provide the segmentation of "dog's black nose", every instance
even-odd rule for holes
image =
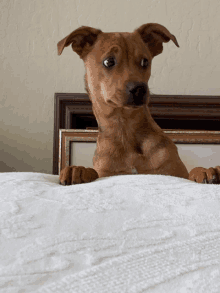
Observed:
[[[146,83],[134,82],[129,82],[126,87],[126,93],[128,97],[127,101],[127,105],[131,105],[138,106],[143,105],[145,102],[147,97],[148,87]]]

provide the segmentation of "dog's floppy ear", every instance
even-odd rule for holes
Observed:
[[[82,26],[74,31],[66,37],[60,41],[57,45],[58,49],[58,55],[61,55],[64,48],[72,44],[72,48],[80,57],[81,58],[85,57],[91,49],[92,46],[95,42],[98,36],[103,31],[90,27],[86,26]]]
[[[155,23],[150,23],[148,24],[144,24],[134,31],[138,32],[145,43],[147,44],[150,51],[153,57],[163,52],[163,42],[168,42],[171,40],[174,42],[177,47],[179,47],[179,45],[177,41],[175,36],[170,33],[165,27],[159,24]]]

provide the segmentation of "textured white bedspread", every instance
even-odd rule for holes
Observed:
[[[58,176],[36,173],[0,173],[0,291],[5,293],[42,292],[88,293],[135,292],[203,293],[220,292],[220,185],[198,184],[187,180],[169,176],[155,175],[131,175],[103,178],[91,183],[72,186],[59,186]]]

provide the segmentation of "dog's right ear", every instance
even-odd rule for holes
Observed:
[[[86,26],[82,26],[74,31],[66,37],[60,41],[57,45],[58,49],[58,55],[61,55],[64,48],[72,44],[72,48],[80,57],[82,59],[88,54],[96,40],[98,36],[103,31],[90,27]]]

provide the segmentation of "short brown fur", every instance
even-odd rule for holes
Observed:
[[[58,54],[60,55],[65,47],[71,44],[73,49],[84,62],[86,70],[85,80],[86,88],[92,103],[93,111],[99,126],[99,132],[97,140],[97,148],[93,160],[93,169],[80,166],[72,166],[64,168],[60,175],[60,182],[65,185],[91,182],[101,177],[126,174],[158,174],[174,176],[189,179],[197,182],[218,183],[220,178],[220,167],[206,169],[201,167],[195,168],[189,174],[185,166],[179,157],[176,145],[163,132],[153,119],[148,108],[149,98],[148,82],[151,72],[152,59],[163,51],[163,43],[171,40],[179,47],[177,40],[166,28],[158,24],[151,23],[142,25],[132,33],[104,33],[100,30],[89,27],[80,27],[58,43]]]

